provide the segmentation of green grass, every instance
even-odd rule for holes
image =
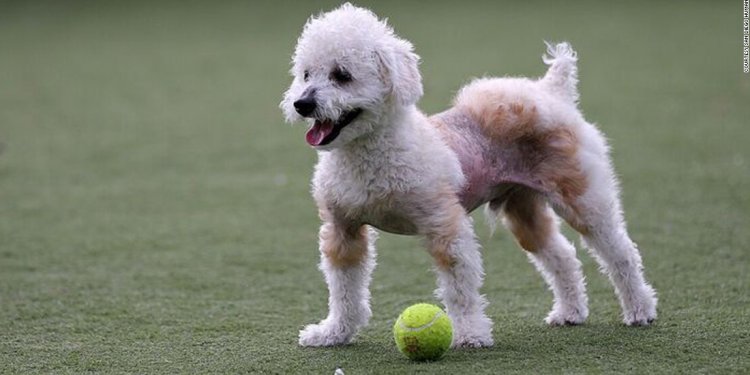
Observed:
[[[318,349],[297,347],[297,330],[325,316],[327,293],[317,264],[317,216],[308,189],[315,154],[303,143],[304,128],[284,125],[277,104],[289,80],[287,73],[293,45],[307,15],[333,5],[302,2],[19,2],[0,3],[0,373],[332,373],[338,365],[347,373],[750,373],[750,274],[750,147],[750,76],[741,74],[741,2],[577,2],[569,6],[558,2],[378,2],[370,5],[413,42],[421,55],[426,94],[421,104],[428,113],[443,109],[459,86],[475,75],[541,75],[542,39],[571,41],[580,54],[582,109],[608,134],[624,190],[624,204],[632,235],[641,247],[647,274],[660,294],[660,320],[650,328],[625,328],[619,321],[619,307],[611,288],[590,257],[581,250],[589,285],[591,317],[586,326],[550,329],[541,323],[551,304],[551,295],[524,255],[502,230],[493,237],[479,224],[487,273],[483,291],[489,297],[496,344],[492,349],[452,351],[438,363],[410,363],[397,352],[389,329],[402,308],[419,301],[433,301],[434,280],[429,258],[416,239],[383,234],[372,288],[374,318],[352,346]]]

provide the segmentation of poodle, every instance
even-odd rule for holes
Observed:
[[[333,10],[307,20],[293,55],[292,82],[280,105],[288,122],[307,121],[306,142],[319,152],[311,188],[322,222],[319,234],[320,267],[329,289],[329,313],[323,321],[306,326],[299,334],[300,346],[329,346],[349,343],[371,316],[369,284],[376,261],[376,231],[422,236],[438,277],[436,296],[442,301],[454,327],[453,347],[484,347],[493,345],[492,323],[485,313],[487,301],[480,291],[484,276],[481,255],[469,213],[482,206],[492,222],[499,218],[510,231],[551,289],[555,301],[545,321],[552,326],[582,324],[589,315],[584,277],[574,246],[560,233],[560,218],[576,230],[611,281],[621,304],[623,321],[628,325],[648,325],[657,317],[655,291],[644,278],[640,253],[629,237],[620,204],[618,184],[604,136],[578,111],[577,56],[568,43],[548,44],[543,60],[549,67],[543,78],[478,78],[459,90],[450,109],[428,117],[415,106],[424,93],[418,62],[411,43],[395,35],[392,28],[370,11],[347,3]]]

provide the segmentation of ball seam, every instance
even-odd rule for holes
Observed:
[[[435,323],[438,319],[444,315],[444,311],[438,311],[430,322],[426,323],[423,325],[416,327],[409,327],[405,325],[403,319],[400,323],[400,328],[401,328],[407,331],[413,332],[422,330],[430,327],[435,324]]]

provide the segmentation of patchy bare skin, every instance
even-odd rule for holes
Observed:
[[[541,191],[541,184],[535,182],[529,166],[523,161],[528,159],[521,148],[512,144],[500,144],[483,133],[481,124],[465,111],[456,108],[452,108],[444,112],[431,116],[430,120],[440,131],[447,143],[458,156],[466,181],[464,188],[459,194],[462,206],[468,211],[472,211],[484,203],[492,201],[499,203],[505,200],[512,191],[515,185],[524,185]]]

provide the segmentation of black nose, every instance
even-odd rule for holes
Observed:
[[[312,94],[302,98],[294,102],[293,104],[296,110],[301,116],[305,117],[310,115],[316,108],[316,102]]]

